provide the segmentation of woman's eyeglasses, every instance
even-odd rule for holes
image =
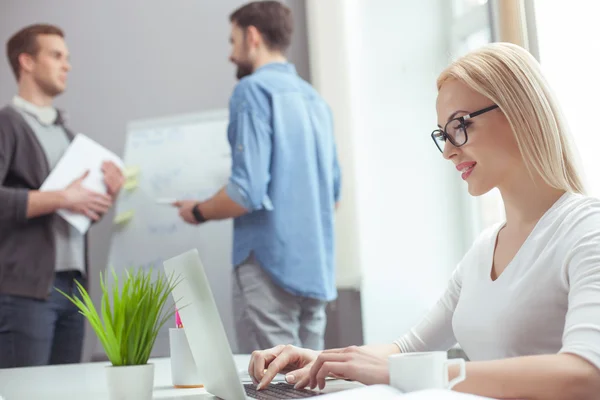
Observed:
[[[468,139],[467,129],[468,125],[467,121],[475,117],[483,114],[494,109],[498,108],[498,105],[493,105],[463,116],[455,118],[447,122],[443,130],[441,129],[437,129],[432,132],[431,136],[438,149],[443,153],[445,144],[447,140],[456,147],[464,146]]]

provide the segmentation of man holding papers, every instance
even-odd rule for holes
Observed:
[[[230,16],[232,53],[229,60],[237,66],[238,83],[230,99],[228,137],[232,154],[232,168],[229,183],[212,198],[201,202],[193,200],[175,202],[181,218],[192,224],[234,217],[233,261],[234,265],[233,289],[238,351],[247,353],[281,343],[292,343],[315,349],[323,348],[326,322],[325,309],[327,302],[336,298],[334,266],[334,211],[340,192],[340,174],[333,131],[333,121],[329,107],[314,89],[297,75],[295,67],[287,61],[284,54],[290,43],[292,32],[292,17],[289,8],[277,1],[259,1],[244,5]]]
[[[113,162],[106,162],[101,167],[107,194],[89,190],[82,184],[86,176],[100,171],[88,171],[61,190],[40,191],[41,186],[67,149],[74,135],[66,126],[62,113],[52,106],[54,98],[65,90],[67,75],[70,69],[69,56],[62,31],[56,27],[48,25],[32,25],[16,33],[7,43],[8,58],[18,83],[18,94],[9,105],[0,110],[0,252],[0,368],[80,362],[84,330],[83,318],[69,301],[57,292],[56,288],[68,293],[76,292],[74,281],[86,283],[87,269],[87,237],[55,213],[61,209],[83,215],[95,222],[109,210],[123,183],[122,172]]]

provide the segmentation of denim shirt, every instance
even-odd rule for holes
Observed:
[[[277,285],[291,294],[328,301],[336,299],[335,274],[334,221],[335,203],[339,200],[341,177],[333,131],[331,110],[314,88],[298,76],[294,66],[288,63],[272,63],[263,66],[239,82],[230,98],[228,136],[232,154],[232,171],[226,190],[232,199],[247,209],[248,213],[234,220],[233,265],[239,266],[252,254]]]

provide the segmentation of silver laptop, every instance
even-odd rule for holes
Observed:
[[[293,386],[283,382],[270,385],[267,389],[257,392],[252,384],[243,385],[240,379],[228,340],[212,294],[209,282],[198,254],[197,250],[192,250],[164,262],[164,268],[168,277],[172,275],[180,281],[172,293],[178,309],[198,372],[208,392],[225,400],[241,400],[249,398],[266,399],[281,399],[311,397],[323,394],[319,392],[307,390],[295,390]]]

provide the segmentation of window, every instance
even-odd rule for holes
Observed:
[[[492,37],[490,19],[490,6],[486,0],[454,0],[452,3],[452,16],[450,26],[451,50],[454,58],[460,57],[468,52],[488,43],[492,41]]]
[[[457,58],[467,53],[493,41],[491,18],[491,3],[486,0],[452,0],[451,44],[452,57]],[[502,200],[497,189],[474,199],[465,189],[463,193],[463,199],[465,206],[465,214],[469,222],[466,228],[467,241],[471,243],[479,234],[481,230],[504,219],[504,210]]]
[[[595,179],[594,172],[600,169],[600,159],[594,146],[598,136],[595,117],[597,110],[597,93],[600,93],[600,80],[596,79],[597,73],[597,59],[600,52],[600,46],[595,38],[600,38],[600,26],[597,22],[597,15],[600,15],[600,2],[580,1],[568,3],[543,0],[531,0],[534,7],[526,7],[526,12],[534,12],[535,16],[527,15],[528,24],[536,25],[533,31],[538,33],[530,38],[533,54],[538,53],[543,72],[555,92],[566,118],[580,158],[583,175],[589,195],[600,197],[600,179]],[[471,226],[473,234],[505,218],[502,200],[498,190],[495,189],[489,193],[476,199],[465,199],[473,219]],[[483,26],[479,21],[480,30],[462,31],[463,35],[455,36],[453,49],[460,55],[485,43],[486,36],[490,31],[490,24]],[[456,0],[452,2],[455,7],[453,14],[456,20],[471,18],[477,13],[478,5],[476,0]],[[460,28],[455,27],[456,32],[460,32]]]
[[[480,6],[485,6],[488,1],[486,0],[452,0],[453,14],[454,17],[459,17],[463,15],[468,13],[474,9]]]
[[[544,0],[536,0],[534,4],[540,62],[545,76],[554,90],[570,127],[581,161],[582,169],[586,179],[588,194],[600,198],[600,181],[594,173],[600,169],[600,158],[595,144],[598,140],[598,93],[600,93],[600,80],[598,80],[598,68],[600,28],[596,17],[600,14],[600,1],[555,2]]]

